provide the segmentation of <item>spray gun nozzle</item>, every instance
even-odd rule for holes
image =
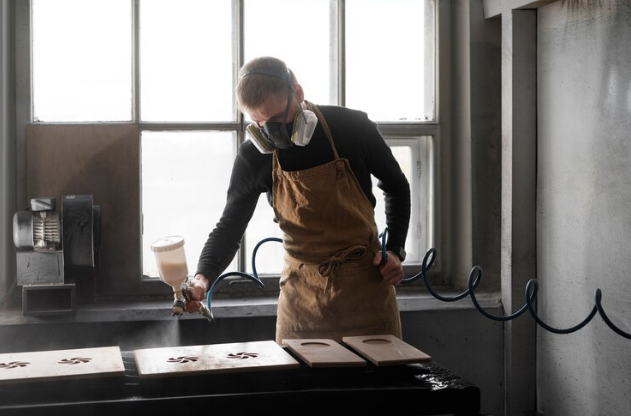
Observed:
[[[204,303],[200,302],[200,312],[208,321],[212,322],[214,318],[211,312],[208,308]]]
[[[179,299],[175,299],[172,309],[172,314],[173,316],[177,315],[181,315],[184,312],[185,308],[185,302]]]

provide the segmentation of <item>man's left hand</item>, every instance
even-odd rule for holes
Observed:
[[[402,264],[398,256],[394,253],[390,251],[386,251],[387,260],[383,266],[380,266],[382,259],[382,251],[378,251],[375,256],[373,263],[375,266],[380,268],[380,271],[384,279],[389,283],[395,286],[399,285],[404,278],[404,273]]]

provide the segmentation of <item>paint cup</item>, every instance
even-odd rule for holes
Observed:
[[[188,278],[188,271],[184,247],[184,237],[173,235],[161,238],[155,241],[151,245],[151,249],[154,253],[158,269],[160,279],[174,288],[179,291],[180,285]]]

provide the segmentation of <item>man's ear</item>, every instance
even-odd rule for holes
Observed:
[[[293,85],[294,91],[295,91],[300,103],[302,103],[304,100],[304,91],[301,85],[297,83]]]

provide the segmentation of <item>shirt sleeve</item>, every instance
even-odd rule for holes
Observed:
[[[393,249],[404,248],[408,232],[411,213],[411,193],[409,183],[398,162],[374,122],[367,120],[363,129],[363,141],[367,143],[366,158],[367,169],[376,179],[378,188],[383,191],[383,195],[374,195],[375,198],[383,197],[386,221],[386,225],[388,229],[388,239],[386,243],[387,249]]]

